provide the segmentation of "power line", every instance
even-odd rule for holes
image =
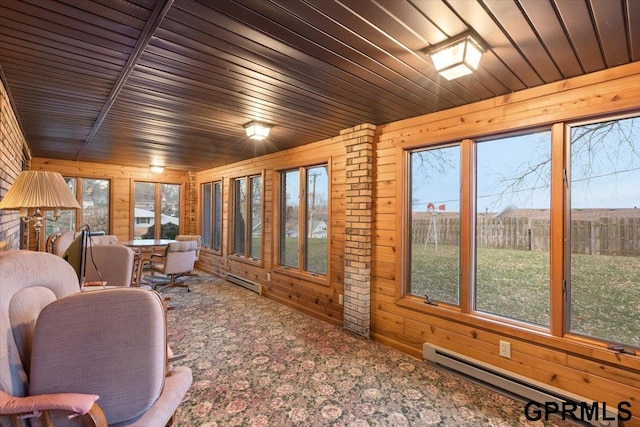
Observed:
[[[481,195],[477,195],[476,199],[486,198],[499,196],[507,194],[519,193],[538,190],[548,188],[550,187],[550,183],[542,186],[532,187],[504,192]],[[611,176],[627,173],[640,170],[640,167],[637,167],[624,170],[616,171],[610,173],[597,175],[586,177],[581,179],[571,180],[571,183],[583,182],[585,181]],[[427,202],[413,203],[412,206],[425,205],[431,203],[438,204],[455,202],[459,202],[461,199],[452,199],[448,200]]]

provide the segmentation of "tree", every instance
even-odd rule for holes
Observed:
[[[588,192],[592,182],[599,178],[610,177],[616,188],[620,184],[627,184],[623,176],[640,168],[640,118],[629,118],[581,125],[572,127],[570,136],[571,146],[570,154],[571,158],[570,172],[572,185],[575,189],[577,183],[581,183],[584,192]],[[504,184],[501,191],[502,195],[511,192],[520,192],[550,187],[550,168],[551,161],[550,152],[546,151],[538,158],[531,158],[528,162],[519,164],[516,173],[508,177],[503,177],[498,181]]]
[[[170,222],[169,223],[161,224],[160,237],[162,239],[174,239],[179,233],[179,226]],[[155,239],[155,224],[148,228],[146,233],[141,236],[142,239]]]

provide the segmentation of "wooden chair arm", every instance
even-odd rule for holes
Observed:
[[[81,416],[86,416],[91,420],[93,427],[108,427],[105,415],[99,405],[95,402],[99,397],[95,395],[68,393],[49,394],[21,397],[14,397],[0,390],[0,413],[11,417],[13,427],[22,427],[21,420],[38,416],[46,427],[53,427],[49,411],[54,410],[62,410],[71,412],[70,417]]]
[[[104,413],[98,404],[95,402],[91,409],[87,412],[87,416],[92,420],[94,427],[108,427],[108,423]]]

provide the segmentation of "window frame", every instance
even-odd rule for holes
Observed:
[[[185,202],[184,185],[180,183],[159,181],[139,180],[132,179],[131,184],[130,219],[129,223],[130,227],[130,239],[136,239],[135,234],[135,227],[136,219],[135,215],[136,195],[135,188],[137,183],[155,184],[154,195],[154,224],[161,223],[162,197],[162,185],[170,185],[177,186],[179,189],[178,205],[179,213],[178,220],[179,218],[178,230],[177,234],[181,234],[183,229],[183,224],[182,224],[185,214]],[[161,227],[154,228],[154,239],[160,239],[161,233]]]
[[[222,250],[223,242],[222,235],[223,189],[223,180],[219,179],[202,183],[200,189],[201,199],[200,210],[201,218],[200,231],[203,237],[203,246],[217,255],[222,255]],[[210,185],[209,206],[209,213],[208,218],[205,212],[204,197],[204,189],[206,185]],[[204,228],[205,222],[208,220],[210,231],[207,237]],[[217,248],[216,245],[216,232],[218,232],[220,237]],[[216,192],[220,191],[220,197],[217,201]],[[219,223],[216,223],[216,216],[219,216]],[[206,236],[209,240],[208,244],[205,244],[206,240]]]
[[[331,244],[327,241],[326,255],[327,259],[327,274],[316,273],[305,270],[306,260],[305,248],[307,237],[307,202],[306,198],[307,190],[307,170],[319,167],[325,167],[327,172],[327,236],[331,235],[331,223],[332,199],[331,194],[332,188],[331,163],[330,158],[328,161],[298,166],[284,167],[276,171],[277,182],[274,188],[274,221],[273,238],[274,244],[273,269],[274,273],[302,279],[320,285],[329,287],[332,275],[331,262]],[[298,171],[298,235],[304,237],[298,241],[298,267],[281,264],[282,245],[281,241],[282,233],[281,227],[283,226],[282,211],[284,204],[284,173]]]
[[[75,192],[74,196],[81,207],[75,210],[75,218],[72,231],[79,230],[84,223],[83,193],[84,187],[84,180],[95,180],[106,181],[108,184],[108,202],[107,213],[108,217],[107,222],[107,229],[104,230],[105,234],[111,234],[111,230],[113,229],[113,180],[110,178],[102,178],[79,176],[63,175],[66,184],[66,179],[71,179],[75,181]],[[47,210],[45,217],[44,229],[46,230],[48,221],[54,224],[56,223]],[[43,241],[47,239],[45,238],[40,240]]]
[[[572,178],[571,128],[607,122],[618,121],[634,118],[640,122],[640,110],[633,110],[617,114],[613,113],[578,120],[562,122],[564,135],[563,158],[563,176],[565,184],[562,201],[563,207],[563,227],[562,231],[563,243],[563,262],[562,266],[563,276],[563,305],[557,310],[564,315],[558,321],[557,330],[562,332],[563,337],[579,343],[583,343],[593,346],[597,346],[614,344],[638,350],[640,346],[594,336],[571,330],[572,312],[571,308],[572,280],[571,270],[572,266],[572,238],[571,234],[572,224],[572,206],[571,202]]]
[[[413,153],[458,147],[459,154],[458,165],[460,175],[459,179],[460,187],[462,187],[463,171],[462,172],[463,150],[463,143],[459,141],[414,148],[406,151],[406,168],[404,172],[407,176],[408,189],[412,192],[413,186],[411,181],[413,173],[411,157]],[[412,213],[413,207],[413,202],[412,197],[406,197],[403,206],[403,223],[402,230],[405,230],[404,234],[403,249],[401,252],[406,254],[405,259],[412,260],[412,248],[411,248],[413,225]],[[462,294],[461,278],[462,274],[462,232],[460,230],[458,253],[458,303],[454,304],[450,302],[441,301],[437,301],[438,304],[443,304],[449,307],[459,308],[461,304]],[[400,277],[403,284],[401,291],[403,297],[421,298],[410,292],[412,275],[410,266],[407,266],[403,271]],[[461,230],[463,222],[462,214],[463,208],[463,201],[460,197],[460,209],[459,216]],[[404,212],[408,213],[405,216]]]
[[[400,144],[397,148],[400,152],[402,168],[401,175],[402,183],[396,191],[401,202],[401,230],[397,232],[401,248],[396,255],[400,291],[395,298],[395,304],[401,307],[436,316],[445,316],[455,321],[472,324],[482,327],[488,327],[505,334],[513,333],[514,328],[539,336],[550,336],[554,328],[541,326],[484,312],[476,311],[474,306],[475,296],[474,290],[475,278],[475,231],[476,227],[475,208],[476,145],[489,139],[530,133],[545,129],[552,129],[551,133],[552,201],[554,184],[554,168],[559,160],[554,157],[554,148],[558,143],[551,126],[537,126],[508,133],[497,133],[456,140],[435,141],[419,144]],[[460,168],[461,172],[460,187],[460,256],[459,305],[455,305],[438,301],[434,304],[425,304],[425,298],[409,294],[408,273],[409,250],[410,238],[408,234],[411,196],[407,191],[410,187],[410,156],[411,152],[448,146],[460,144]],[[555,307],[549,306],[553,324]],[[553,263],[554,253],[550,257]],[[551,291],[553,299],[553,284]]]
[[[527,128],[516,127],[473,135],[473,139],[463,137],[448,140],[440,139],[438,135],[425,137],[421,140],[411,140],[397,144],[396,151],[400,166],[400,184],[396,190],[397,198],[401,204],[401,218],[396,235],[401,248],[396,253],[396,271],[399,278],[395,302],[398,307],[475,327],[486,328],[492,332],[538,342],[542,345],[557,346],[561,343],[563,349],[591,356],[594,348],[601,349],[609,345],[608,341],[592,337],[586,337],[569,332],[567,322],[569,314],[567,310],[568,262],[570,242],[570,209],[567,179],[569,168],[569,127],[589,123],[614,120],[629,117],[640,117],[640,110],[636,109],[622,113],[614,112],[573,120],[568,119],[534,125]],[[546,327],[477,311],[473,307],[473,289],[475,264],[474,237],[475,222],[474,215],[475,187],[475,144],[488,139],[539,131],[549,129],[551,134],[550,229],[549,257],[550,293],[550,325]],[[407,270],[404,266],[408,259],[408,209],[411,196],[408,191],[410,158],[411,151],[429,149],[459,142],[462,148],[461,213],[460,291],[460,307],[441,303],[434,305],[425,304],[424,298],[408,295]]]
[[[229,183],[229,198],[228,227],[229,231],[227,240],[228,258],[234,260],[247,263],[258,266],[264,266],[265,250],[265,229],[264,225],[265,211],[265,175],[264,170],[256,173],[249,173],[245,175],[230,178]],[[259,177],[261,181],[260,186],[261,192],[261,205],[260,210],[263,224],[261,228],[260,251],[260,258],[251,257],[252,238],[251,227],[252,197],[251,179]],[[244,213],[245,222],[244,227],[244,246],[243,254],[235,253],[236,209],[235,184],[242,179],[246,186]]]
[[[471,307],[470,311],[477,315],[502,320],[506,323],[517,325],[523,325],[524,327],[547,331],[551,330],[551,319],[548,325],[535,323],[521,319],[512,318],[507,316],[487,311],[480,310],[476,307],[478,294],[476,294],[477,284],[477,234],[478,230],[476,201],[478,196],[478,190],[477,186],[478,180],[478,147],[483,144],[510,138],[522,137],[548,132],[549,144],[549,167],[550,171],[549,176],[550,183],[548,204],[549,214],[549,222],[551,225],[551,214],[553,177],[551,171],[554,161],[557,162],[561,160],[559,157],[553,158],[553,137],[552,128],[548,126],[546,127],[536,127],[528,129],[523,129],[516,132],[497,134],[471,140],[473,148],[472,160],[474,164],[473,183],[470,196],[473,200],[471,202],[473,206],[471,213],[474,225],[472,230],[471,241],[473,253],[472,264],[473,271],[472,274],[473,280],[471,284],[470,294],[472,295]],[[550,233],[549,265],[547,267],[549,278],[549,303],[548,307],[551,318],[551,301],[552,296],[551,287],[551,267],[552,259],[551,246],[552,234]]]

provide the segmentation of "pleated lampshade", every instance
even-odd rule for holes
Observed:
[[[9,210],[21,210],[21,217],[28,208],[39,208],[43,210],[54,209],[70,209],[75,208],[79,210],[80,206],[60,173],[47,171],[23,171],[18,177],[0,203],[0,209]]]

